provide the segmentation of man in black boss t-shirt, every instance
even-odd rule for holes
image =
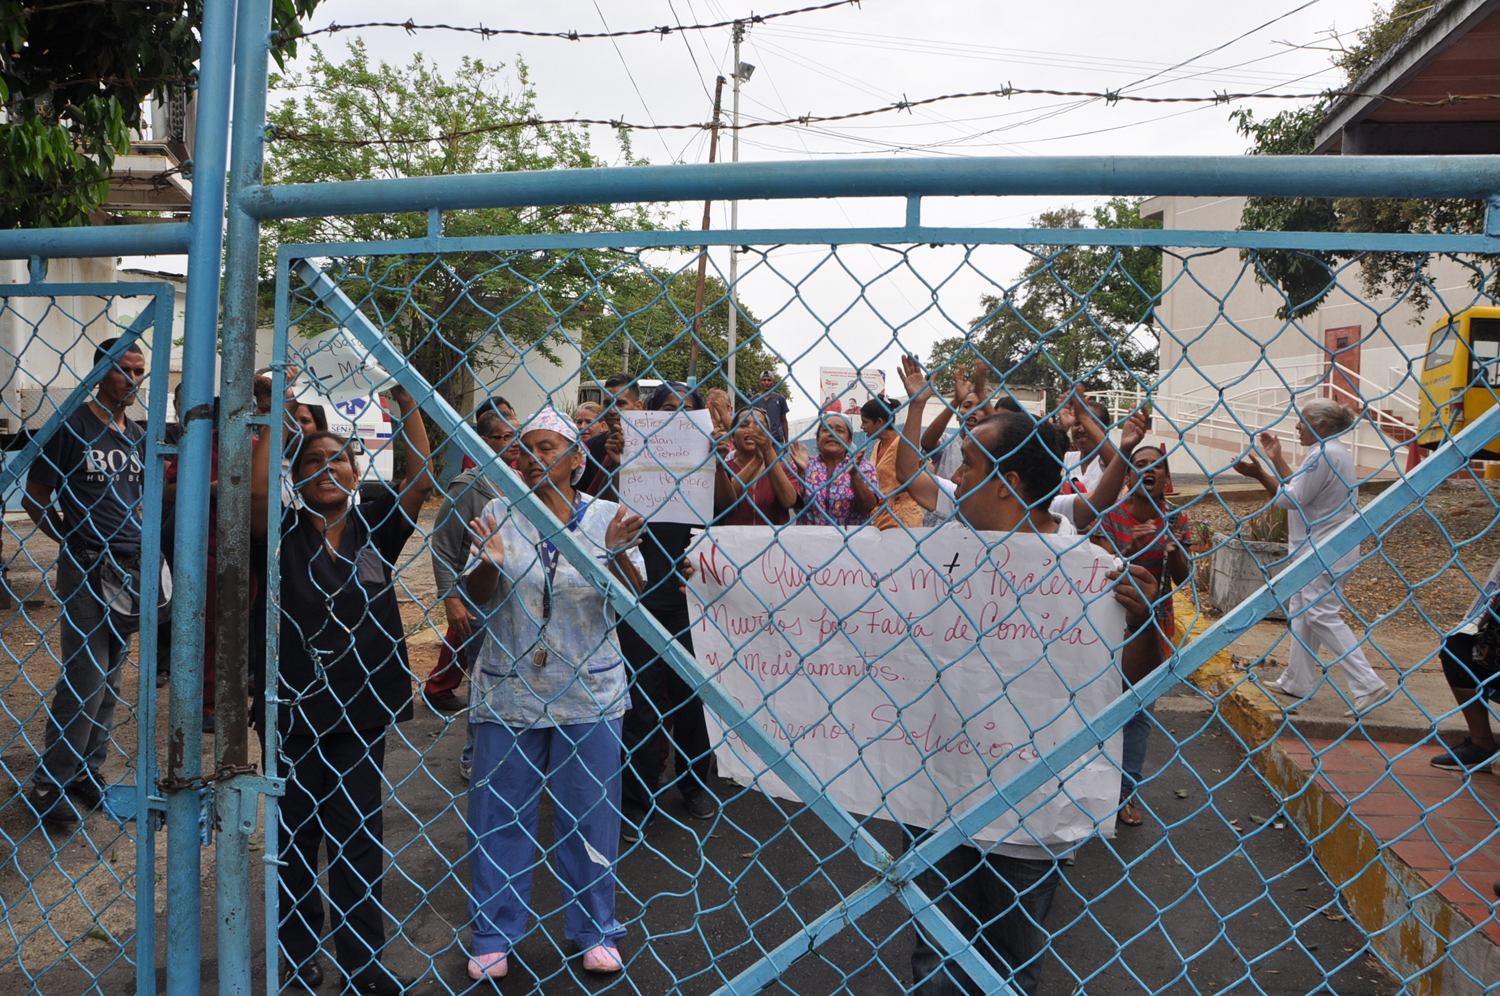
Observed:
[[[770,370],[762,373],[759,380],[761,394],[753,401],[753,406],[764,414],[767,427],[779,445],[786,445],[789,428],[788,418],[789,402],[787,398],[775,390],[777,378]]]
[[[67,827],[99,805],[103,787],[98,773],[106,758],[121,678],[120,666],[139,619],[111,611],[98,596],[100,568],[111,564],[135,580],[140,576],[145,432],[124,416],[145,374],[145,357],[139,348],[131,346],[99,384],[95,396],[68,417],[30,467],[23,507],[41,530],[60,544],[55,592],[62,609],[61,672],[48,713],[43,752],[28,800],[40,819],[50,826]],[[94,353],[96,366],[115,340],[107,340]]]

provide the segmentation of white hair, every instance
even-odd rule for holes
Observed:
[[[1330,399],[1316,399],[1303,406],[1302,413],[1304,420],[1325,430],[1318,435],[1329,435],[1341,433],[1352,427],[1358,420],[1361,415],[1348,406]]]

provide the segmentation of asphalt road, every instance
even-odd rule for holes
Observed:
[[[1145,827],[1121,828],[1115,841],[1093,840],[1077,851],[1046,924],[1055,937],[1041,987],[1043,995],[1242,992],[1383,996],[1401,987],[1374,966],[1359,929],[1348,920],[1293,825],[1278,826],[1277,806],[1233,736],[1188,698],[1174,697],[1161,709],[1162,725],[1184,742],[1179,753],[1163,731],[1154,734],[1142,798],[1150,813]],[[870,878],[869,873],[813,815],[723,782],[724,812],[713,825],[687,820],[675,791],[664,793],[664,811],[642,843],[620,861],[619,915],[631,931],[620,947],[629,964],[623,977],[585,977],[564,946],[561,912],[549,914],[514,951],[508,979],[474,985],[465,977],[468,869],[457,763],[463,732],[424,710],[390,744],[386,771],[393,790],[386,812],[388,965],[419,980],[412,993],[709,993]],[[811,956],[801,958],[769,992],[812,994],[900,994],[910,985],[911,930],[898,903],[886,902]],[[104,994],[132,992],[133,969],[102,951],[83,966],[56,965],[34,991],[67,996],[88,990],[86,967]],[[560,910],[560,886],[548,871],[538,868],[533,903],[538,910]],[[216,992],[214,918],[205,915],[203,991]],[[257,901],[252,928],[259,993],[264,991],[264,906]],[[875,821],[874,833],[888,848],[898,847],[895,825]],[[0,973],[0,992],[30,991],[14,973]],[[550,810],[544,802],[541,843],[551,842]],[[205,881],[205,914],[213,908],[213,881]],[[158,977],[164,979],[165,949],[158,950]],[[340,991],[328,982],[318,992]]]

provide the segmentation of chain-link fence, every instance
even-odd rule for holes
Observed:
[[[1123,253],[1058,240],[1021,258],[1006,246],[749,247],[741,261],[737,390],[725,388],[724,283],[696,304],[693,256],[660,249],[547,249],[340,257],[335,247],[283,248],[273,380],[289,426],[256,448],[254,534],[265,539],[266,642],[255,648],[266,772],[287,778],[287,794],[267,827],[267,943],[285,986],[339,975],[376,988],[402,978],[435,992],[480,989],[553,990],[752,991],[774,980],[794,992],[958,991],[1483,991],[1489,986],[1494,789],[1480,738],[1451,736],[1459,718],[1487,708],[1485,586],[1495,505],[1479,456],[1490,436],[1486,269],[1437,256],[1396,294],[1369,291],[1356,260],[1328,272],[1335,291],[1313,317],[1287,318],[1262,252],[1160,252],[1158,288]],[[779,423],[781,384],[820,401],[818,417]],[[855,382],[809,383],[810,356],[858,371]],[[922,335],[926,362],[875,367]],[[1415,458],[1475,420],[1462,449]],[[377,362],[401,385],[384,404]],[[695,340],[697,382],[681,382]]]
[[[156,917],[167,896],[159,887],[157,755],[165,736],[157,718],[157,663],[169,641],[170,549],[162,546],[164,514],[169,523],[174,457],[167,425],[174,291],[164,284],[48,284],[37,281],[0,290],[5,373],[0,396],[9,441],[0,490],[5,499],[3,708],[4,806],[0,819],[4,919],[3,970],[17,991],[97,992],[105,980],[133,980],[138,970],[154,976]]]

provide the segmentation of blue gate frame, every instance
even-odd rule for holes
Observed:
[[[428,239],[338,247],[343,254],[611,246],[887,243],[982,243],[1274,248],[1467,253],[1500,253],[1500,157],[1064,157],[725,164],[418,178],[270,187],[261,185],[271,0],[205,0],[192,221],[172,224],[0,232],[0,257],[9,259],[180,253],[188,256],[182,469],[177,544],[185,559],[205,556],[214,360],[219,351],[220,264],[226,225],[231,239],[224,267],[222,474],[248,481],[251,410],[259,224],[264,219],[405,211],[430,212]],[[1500,430],[1500,409],[1490,410],[1352,520],[1076,734],[944,830],[898,860],[873,842],[847,813],[817,792],[815,779],[749,725],[740,727],[758,753],[849,843],[876,874],[867,885],[723,987],[727,993],[753,993],[885,898],[897,894],[961,964],[991,992],[1010,991],[912,885],[913,874],[1120,728],[1130,714],[1224,647],[1277,603],[1458,469]],[[1468,236],[1113,230],[960,229],[922,226],[921,197],[1020,194],[1479,198],[1489,203],[1485,234]],[[905,223],[885,228],[610,234],[479,240],[441,238],[441,211],[467,208],[589,203],[836,197],[905,197]],[[167,993],[198,993],[201,956],[197,817],[201,738],[196,713],[200,692],[204,579],[189,572],[176,589],[170,727],[181,748],[169,753],[166,800],[168,842]],[[219,992],[241,996],[250,992],[248,801],[274,786],[242,772],[243,723],[221,722],[218,779]],[[558,528],[388,343],[305,262],[297,270],[406,387],[533,521]],[[732,723],[738,716],[662,628],[561,530],[554,539],[563,554],[608,594],[613,605]],[[248,563],[248,488],[226,488],[221,498],[221,563]],[[218,661],[222,680],[246,681],[242,645]],[[245,591],[233,576],[222,576],[220,606],[231,614]],[[286,247],[279,260],[284,280],[295,261],[318,255],[315,247]],[[154,990],[154,974],[140,968],[143,994]],[[231,66],[236,130],[230,150]]]
[[[132,346],[143,348],[153,359],[149,373],[146,467],[154,469],[146,477],[142,509],[147,522],[158,524],[142,531],[142,564],[154,564],[160,560],[164,469],[166,461],[177,453],[177,447],[163,441],[173,332],[175,289],[166,283],[46,282],[42,259],[32,259],[30,283],[0,287],[0,300],[73,296],[108,299],[145,298],[147,303],[101,358],[20,450],[8,455],[0,474],[0,495],[23,483],[23,476],[70,415],[87,402],[102,379]],[[104,794],[105,813],[116,822],[137,822],[135,936],[137,993],[148,994],[155,990],[155,835],[165,821],[166,801],[158,778],[156,692],[156,641],[142,639],[139,646],[136,782],[106,786]],[[154,632],[158,621],[160,574],[146,571],[141,580],[141,632]],[[206,822],[200,817],[194,822],[206,832]]]

